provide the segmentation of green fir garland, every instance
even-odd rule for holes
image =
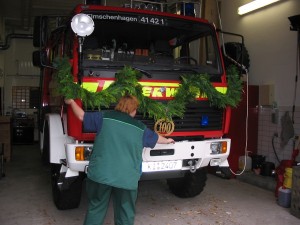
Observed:
[[[142,94],[142,86],[138,82],[142,75],[139,71],[135,70],[128,66],[126,66],[121,70],[116,73],[115,80],[107,89],[94,93],[82,88],[82,86],[74,82],[71,73],[71,67],[68,59],[66,58],[56,60],[56,66],[58,70],[56,78],[58,86],[58,92],[67,99],[81,99],[85,105],[94,108],[104,107],[108,108],[111,104],[115,104],[120,98],[126,94],[135,95],[138,99],[140,104],[138,111],[149,117],[157,120],[163,118],[171,119],[174,117],[183,117],[187,104],[195,100],[196,96],[200,93],[205,93],[212,106],[219,108],[224,108],[227,106],[236,107],[241,100],[242,84],[236,67],[232,66],[227,70],[227,77],[228,85],[226,94],[223,94],[217,91],[212,85],[207,74],[182,75],[182,81],[176,91],[174,97],[174,99],[165,104],[154,100]]]

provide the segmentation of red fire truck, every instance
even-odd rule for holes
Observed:
[[[68,58],[74,82],[91,92],[97,92],[105,89],[114,81],[116,73],[126,66],[133,68],[141,73],[142,77],[139,81],[143,88],[143,94],[151,99],[164,103],[170,101],[179,86],[182,75],[207,74],[214,89],[223,94],[227,92],[227,83],[224,65],[215,27],[206,20],[199,18],[195,1],[188,3],[187,1],[170,4],[164,1],[132,1],[120,6],[111,6],[91,1],[92,3],[81,4],[76,6],[69,17],[58,17],[42,16],[36,18],[33,43],[41,49],[33,54],[34,64],[41,67],[40,145],[43,159],[50,164],[53,196],[54,201],[58,209],[68,209],[78,207],[81,198],[82,184],[88,167],[89,157],[93,149],[93,140],[96,133],[88,133],[83,130],[82,124],[64,104],[64,96],[59,95],[57,89],[57,81],[53,78],[57,71],[53,62],[58,58]],[[187,104],[182,118],[172,117],[174,131],[168,135],[175,140],[175,144],[165,146],[157,144],[154,149],[145,148],[143,152],[142,179],[166,179],[171,192],[180,197],[192,197],[202,193],[207,178],[205,169],[210,166],[228,168],[228,158],[231,140],[223,137],[229,130],[231,107],[218,108],[212,105],[209,99],[202,96]],[[156,120],[138,112],[137,118],[146,124],[149,128],[155,129]],[[87,111],[98,110],[90,107],[79,99],[75,100]],[[100,110],[108,110],[103,106]]]

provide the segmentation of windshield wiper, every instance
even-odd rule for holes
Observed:
[[[188,72],[199,73],[199,71],[195,69],[187,68],[170,68],[166,69],[158,69],[152,70],[150,71],[157,72],[168,72],[172,71],[179,72],[184,71]]]
[[[113,68],[115,69],[119,68],[122,68],[126,65],[108,65],[110,64],[101,65],[97,64],[99,65],[92,65],[88,67],[91,68],[102,68],[109,69]],[[136,70],[140,72],[146,76],[146,77],[151,78],[152,78],[152,75],[148,72],[144,70],[134,66],[130,66],[131,68]]]
[[[152,75],[146,71],[141,69],[137,67],[131,67],[136,70],[137,70],[149,78],[152,78]]]

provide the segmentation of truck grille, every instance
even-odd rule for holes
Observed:
[[[223,122],[224,116],[223,117],[224,109],[219,109],[211,106],[208,101],[195,101],[195,102],[188,104],[183,118],[174,117],[173,120],[175,127],[174,132],[178,132],[209,131],[215,131],[222,130],[223,126]],[[152,130],[154,129],[155,122],[154,119],[146,118],[138,112],[135,118],[143,122],[146,126]],[[113,110],[115,106],[111,106],[109,109],[105,108],[101,108],[101,110]],[[91,109],[84,109],[87,111],[94,111]],[[198,138],[202,139],[201,137]]]
[[[223,115],[224,109],[220,109],[212,107],[208,101],[197,101],[187,105],[185,113],[183,119],[176,117],[172,119],[175,125],[175,132],[208,131],[214,131],[222,129],[223,121]],[[145,124],[151,129],[153,129],[155,121],[152,119],[144,118],[141,114],[137,114],[135,118],[141,120]]]

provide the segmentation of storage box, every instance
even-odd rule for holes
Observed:
[[[269,106],[273,105],[274,101],[274,85],[260,85],[259,88],[259,105],[264,106]]]
[[[300,218],[300,166],[294,166],[293,168],[292,183],[292,187],[291,204],[291,214],[299,218]]]
[[[0,144],[4,146],[4,158],[8,163],[11,159],[11,117],[9,116],[0,116]]]

